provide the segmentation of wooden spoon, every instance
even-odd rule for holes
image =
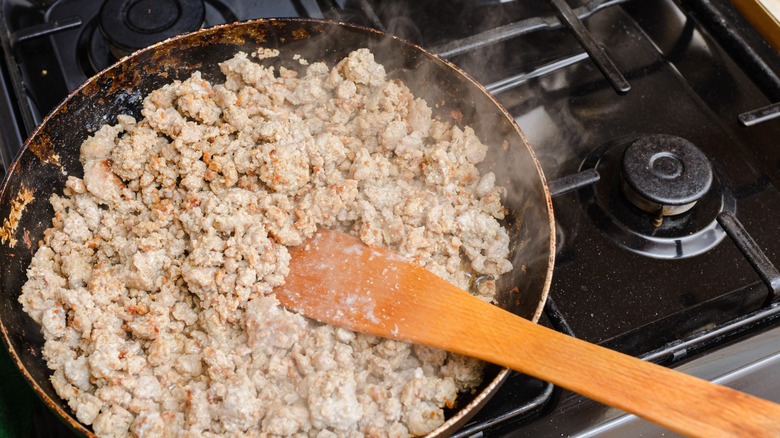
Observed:
[[[427,345],[478,358],[551,382],[595,400],[631,413],[683,434],[706,437],[731,436],[780,436],[780,405],[580,340],[533,323],[474,297],[428,271],[387,250],[366,246],[356,238],[335,231],[319,230],[313,238],[291,249],[290,274],[285,285],[274,291],[283,305],[316,320],[364,333]]]

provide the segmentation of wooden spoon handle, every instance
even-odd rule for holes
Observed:
[[[276,296],[285,306],[303,310],[307,316],[339,326],[380,336],[419,343],[486,360],[545,380],[611,406],[627,411],[683,434],[706,437],[737,436],[780,437],[780,405],[576,339],[535,324],[472,296],[421,267],[380,248],[368,248],[351,236],[321,230],[311,242],[291,249],[291,273],[284,287],[277,289]]]
[[[494,306],[489,306],[453,287],[457,300],[448,300],[448,308],[438,310],[450,315],[448,327],[437,327],[430,330],[445,330],[453,334],[451,345],[446,348],[459,353],[476,357],[543,379],[592,399],[634,414],[673,430],[691,436],[715,437],[724,436],[780,436],[780,405],[719,385],[568,336],[518,317]],[[435,301],[436,294],[422,294],[417,297],[423,300],[426,295]],[[417,305],[427,305],[419,300]]]

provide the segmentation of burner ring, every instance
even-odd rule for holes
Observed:
[[[99,16],[99,29],[108,42],[111,51],[118,59],[134,51],[179,34],[190,32],[197,30],[203,25],[205,17],[205,7],[204,0],[108,0],[102,5]]]
[[[635,205],[645,211],[652,213],[660,213],[664,216],[677,215],[689,210],[711,188],[713,177],[712,169],[708,159],[698,148],[688,141],[680,137],[669,135],[647,135],[639,138],[627,147],[622,158],[622,175],[624,179],[623,190],[629,200]]]

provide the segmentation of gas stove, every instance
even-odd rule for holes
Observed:
[[[333,19],[377,28],[410,40],[455,63],[485,85],[513,115],[534,148],[550,183],[558,231],[558,245],[552,286],[542,323],[574,336],[780,402],[780,252],[780,147],[780,118],[780,55],[727,0],[704,0],[476,1],[291,0],[287,2],[101,0],[3,0],[0,38],[4,57],[0,70],[0,160],[6,169],[26,138],[43,117],[83,81],[134,50],[176,34],[218,24],[261,17],[301,17]],[[513,373],[497,394],[456,436],[657,436],[665,432],[648,423],[524,375]],[[69,434],[45,409],[35,409],[30,430],[42,435]]]

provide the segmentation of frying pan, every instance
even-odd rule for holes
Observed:
[[[494,171],[498,183],[507,189],[505,204],[509,212],[504,224],[511,236],[513,270],[498,281],[497,305],[537,322],[549,289],[553,267],[555,230],[550,197],[541,168],[530,146],[510,115],[483,87],[453,65],[416,46],[371,29],[324,21],[296,19],[271,19],[238,23],[211,28],[165,41],[135,53],[87,81],[48,116],[28,140],[9,170],[0,192],[0,267],[3,275],[0,284],[0,333],[16,364],[42,400],[74,430],[92,436],[89,427],[79,423],[70,409],[56,393],[49,380],[50,373],[41,354],[43,343],[40,327],[23,312],[17,300],[26,279],[26,269],[54,215],[48,200],[53,193],[62,194],[68,175],[84,176],[79,160],[80,144],[102,125],[116,123],[117,114],[129,114],[139,118],[143,97],[153,90],[178,79],[182,81],[198,70],[210,82],[225,81],[217,63],[230,58],[239,51],[250,53],[261,47],[279,49],[280,57],[261,61],[298,70],[304,68],[292,57],[297,54],[311,61],[324,61],[331,66],[355,49],[369,47],[390,77],[404,81],[416,96],[424,98],[434,110],[435,116],[461,126],[470,125],[490,150],[481,171]],[[431,435],[446,435],[465,423],[495,392],[509,373],[506,369],[488,367],[483,384],[473,395],[463,394],[443,425]]]

